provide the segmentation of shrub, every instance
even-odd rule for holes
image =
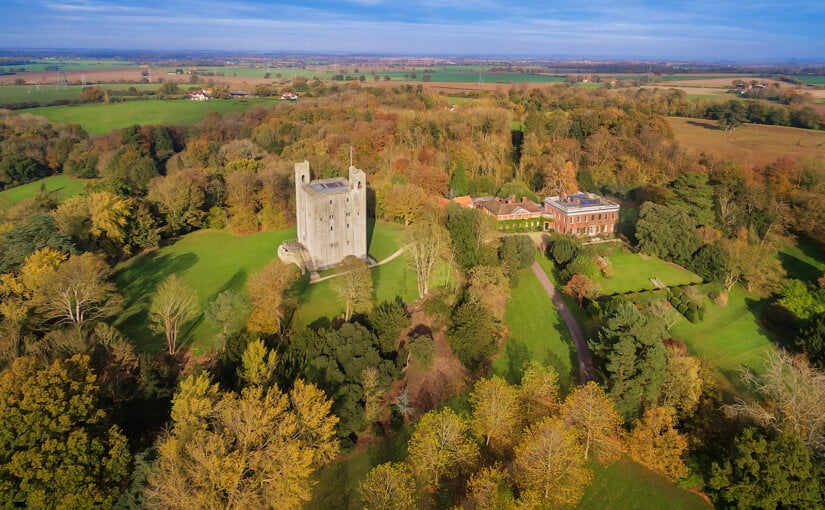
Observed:
[[[674,287],[671,292],[674,296],[678,297],[683,295],[683,293],[682,289],[678,287]]]
[[[700,321],[703,321],[704,319],[705,313],[705,309],[704,307],[700,307],[698,310],[698,317]]]
[[[692,323],[693,323],[697,322],[697,318],[698,314],[696,310],[697,309],[688,309],[686,313],[685,314],[686,318]]]
[[[687,308],[684,304],[680,303],[677,307],[677,309],[680,313],[684,315],[686,313],[687,309]]]
[[[698,307],[696,303],[697,302],[691,301],[687,304],[687,309],[690,310],[696,311],[698,308]]]

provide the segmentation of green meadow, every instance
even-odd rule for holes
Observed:
[[[55,175],[19,186],[6,189],[0,192],[0,197],[8,205],[13,205],[32,197],[43,188],[47,191],[56,193],[58,197],[62,200],[78,194],[83,190],[86,181],[81,179],[77,179],[62,175]]]
[[[210,111],[222,114],[233,111],[244,111],[254,106],[264,106],[273,104],[277,100],[268,99],[191,101],[183,99],[179,100],[154,100],[150,99],[112,104],[88,104],[72,106],[58,106],[27,109],[26,113],[44,116],[52,122],[64,124],[78,124],[91,135],[103,135],[113,130],[135,125],[156,124],[191,125],[201,121]]]
[[[53,84],[45,85],[0,86],[0,104],[36,102],[43,104],[58,100],[78,100],[83,89],[82,85],[70,85],[66,87],[58,88]],[[159,88],[160,84],[94,84],[102,90],[121,91],[127,90],[132,87],[139,91],[149,90],[154,91]]]
[[[78,71],[96,69],[107,69],[123,67],[137,67],[136,63],[131,61],[117,60],[93,59],[64,59],[62,64],[65,71]],[[15,65],[4,65],[0,66],[0,71],[6,72],[11,71],[16,71],[22,68],[27,72],[41,72],[60,65],[61,61],[57,59],[36,59],[31,63]]]
[[[562,393],[566,394],[571,385],[578,382],[578,363],[570,334],[541,284],[531,270],[527,268],[519,273],[519,285],[512,290],[507,303],[505,320],[509,334],[500,355],[493,364],[493,372],[513,382],[519,382],[522,367],[527,361],[534,359],[546,365],[552,366],[558,374]]]
[[[249,275],[277,257],[277,248],[283,241],[297,237],[294,228],[280,231],[263,232],[248,236],[237,236],[222,230],[202,230],[186,235],[173,244],[140,255],[116,267],[116,284],[124,300],[124,312],[115,324],[142,350],[153,352],[162,350],[164,343],[162,336],[153,334],[148,328],[148,308],[159,284],[174,272],[186,281],[196,290],[202,311],[219,293],[228,290],[242,291]],[[218,331],[201,318],[192,324],[181,334],[183,347],[210,347],[212,338]]]
[[[613,268],[613,277],[608,279],[601,276],[595,279],[600,285],[604,294],[608,295],[633,291],[647,290],[656,288],[652,282],[651,278],[657,278],[667,286],[678,286],[693,283],[699,283],[703,280],[698,276],[685,269],[652,256],[645,260],[640,254],[632,253],[610,255],[607,258]]]

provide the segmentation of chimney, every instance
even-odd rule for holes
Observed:
[[[527,201],[527,197],[522,197],[521,199],[521,203],[526,203]]]
[[[560,198],[561,202],[565,202],[567,198],[567,196],[565,192],[563,190],[560,194]]]

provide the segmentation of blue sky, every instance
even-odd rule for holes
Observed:
[[[423,0],[418,2],[399,0],[278,1],[164,0],[0,0],[0,48],[48,48],[183,49],[283,52],[341,52],[428,55],[507,55],[760,61],[798,59],[825,60],[825,0],[787,1],[742,0],[737,2],[726,0],[623,0],[512,1],[490,0]]]

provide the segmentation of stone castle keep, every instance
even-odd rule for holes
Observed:
[[[296,211],[298,241],[308,252],[303,255],[306,268],[315,271],[339,264],[344,257],[353,255],[363,260],[367,260],[366,217],[366,198],[367,194],[365,173],[350,165],[348,179],[337,178],[310,180],[310,164],[306,160],[295,165]]]

